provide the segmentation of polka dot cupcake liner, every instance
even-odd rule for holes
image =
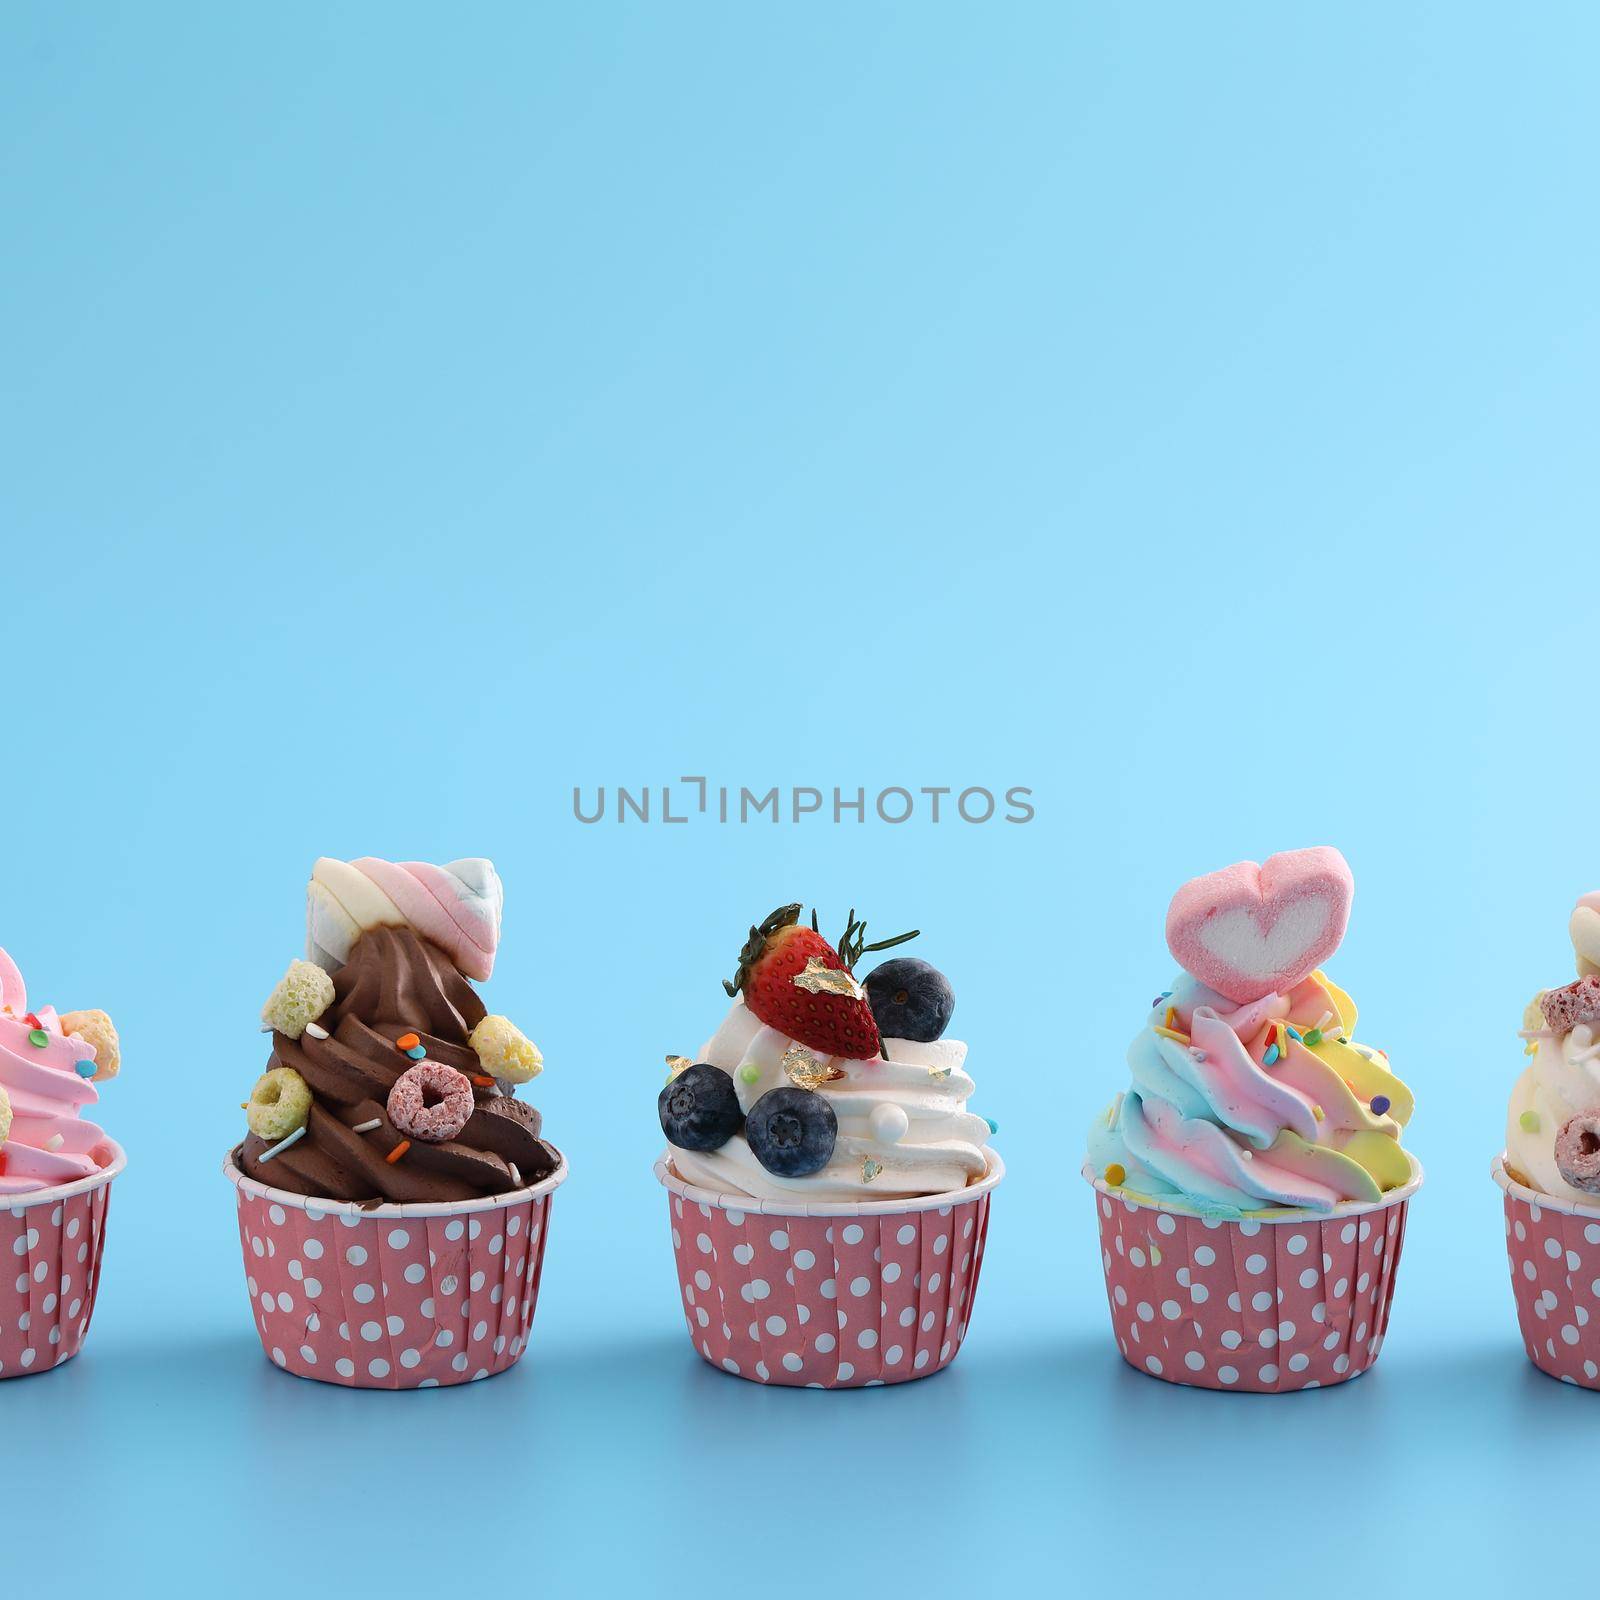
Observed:
[[[95,1175],[68,1185],[0,1198],[0,1380],[46,1371],[77,1355],[85,1342],[97,1297],[113,1179],[125,1169],[126,1156],[113,1142],[114,1161]]]
[[[1492,1176],[1503,1192],[1507,1250],[1520,1330],[1528,1358],[1539,1370],[1566,1383],[1600,1390],[1600,1206],[1588,1207],[1552,1197],[1526,1187],[1510,1175],[1501,1156],[1492,1164]]]
[[[1339,1206],[1330,1214],[1300,1212],[1233,1221],[1205,1218],[1156,1201],[1131,1198],[1084,1169],[1094,1188],[1109,1306],[1116,1342],[1126,1361],[1138,1371],[1184,1386],[1263,1393],[1330,1386],[1360,1375],[1376,1361],[1386,1332],[1410,1199],[1423,1182],[1421,1166],[1412,1158],[1413,1178],[1378,1204]]]
[[[235,1149],[223,1169],[236,1188],[244,1267],[255,1323],[268,1359],[297,1376],[355,1388],[410,1389],[461,1384],[491,1376],[515,1364],[527,1347],[539,1291],[553,1192],[568,1175],[565,1161],[543,1182],[509,1195],[462,1202],[372,1207],[293,1194],[253,1181],[238,1168]]]
[[[991,1195],[1005,1169],[992,1150],[987,1175],[966,1190],[911,1201],[800,1205],[717,1194],[682,1181],[664,1158],[656,1163],[656,1176],[668,1191],[671,1231],[687,1329],[696,1351],[715,1368],[755,1382],[826,1389],[873,1386],[915,1380],[940,1371],[957,1356],[970,1323],[985,1245]]]

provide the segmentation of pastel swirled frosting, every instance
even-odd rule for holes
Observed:
[[[1342,1201],[1378,1201],[1384,1192],[1408,1182],[1413,1168],[1398,1139],[1415,1106],[1410,1090],[1389,1071],[1386,1055],[1352,1041],[1357,1011],[1347,995],[1318,971],[1291,987],[1238,1005],[1185,973],[1156,1002],[1149,1021],[1128,1049],[1132,1086],[1115,1100],[1091,1131],[1089,1151],[1092,1166],[1134,1192],[1182,1201],[1203,1214],[1227,1216],[1283,1207],[1325,1212]]]
[[[116,1153],[101,1128],[80,1116],[83,1107],[98,1102],[98,1090],[77,1064],[96,1060],[95,1046],[65,1031],[55,1009],[47,1006],[30,1013],[23,978],[11,958],[0,949],[0,1092],[10,1109],[10,1125],[0,1142],[0,1195],[30,1193],[87,1178],[112,1162]]]
[[[772,1200],[851,1201],[919,1197],[961,1189],[987,1172],[988,1121],[965,1110],[975,1085],[965,1071],[966,1044],[950,1039],[918,1042],[885,1038],[886,1057],[865,1062],[823,1057],[840,1076],[814,1090],[828,1099],[837,1117],[838,1133],[832,1157],[822,1169],[801,1178],[783,1178],[763,1168],[741,1132],[713,1152],[696,1152],[671,1146],[672,1164],[684,1180],[713,1191]],[[720,1028],[695,1059],[729,1073],[744,1113],[770,1090],[791,1085],[782,1060],[795,1041],[761,1021],[737,998]]]
[[[345,965],[362,934],[378,927],[407,927],[446,953],[463,976],[482,981],[491,977],[498,942],[503,904],[503,886],[490,861],[479,858],[458,860],[440,866],[422,862],[393,863],[377,858],[360,858],[348,862],[322,857],[315,864],[307,895],[307,958],[331,973]]]

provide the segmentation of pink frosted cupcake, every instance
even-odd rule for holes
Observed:
[[[0,1379],[48,1370],[77,1354],[86,1338],[98,1290],[111,1184],[126,1164],[121,1148],[80,1112],[99,1100],[96,1084],[114,1078],[120,1069],[119,1035],[104,1011],[58,1013],[48,1005],[30,1011],[24,981],[10,957],[0,949],[0,1258],[12,1265],[0,1274]]]
[[[1399,1144],[1414,1101],[1381,1052],[1355,1042],[1353,1001],[1319,969],[1342,941],[1354,888],[1348,868],[1338,851],[1322,846],[1237,865],[1187,883],[1172,900],[1165,931],[1181,975],[1157,999],[1127,1055],[1132,1081],[1092,1128],[1084,1175],[1095,1188],[1113,1330],[1124,1358],[1139,1370],[1182,1385],[1270,1392],[1338,1383],[1365,1371],[1377,1357],[1386,1328],[1409,1200],[1421,1182],[1421,1167]]]
[[[853,970],[863,956],[914,936],[868,944],[853,913],[837,948],[801,921],[798,904],[781,908],[750,932],[728,991],[733,1006],[694,1062],[675,1056],[657,1110],[670,1146],[655,1171],[666,1188],[683,1311],[694,1349],[717,1369],[761,1383],[829,1389],[895,1383],[930,1375],[953,1361],[968,1331],[986,1239],[990,1196],[1004,1169],[988,1142],[995,1125],[969,1112],[965,1044],[944,1037],[955,1002],[948,980],[927,962],[899,957],[883,961],[858,981]]]
[[[502,899],[500,881],[487,860],[430,864],[320,859],[308,892],[308,961],[294,961],[262,1011],[273,1049],[246,1109],[249,1133],[224,1164],[236,1189],[247,1286],[264,1351],[275,1364],[301,1377],[362,1388],[415,1388],[465,1383],[508,1369],[526,1350],[539,1291],[553,1191],[567,1176],[561,1153],[543,1140],[540,1113],[516,1092],[543,1069],[539,1051],[507,1018],[488,1014],[471,981],[493,971]]]

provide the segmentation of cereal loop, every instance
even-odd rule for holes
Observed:
[[[289,1068],[276,1068],[264,1074],[255,1085],[246,1111],[250,1131],[269,1143],[283,1139],[307,1123],[312,1100],[310,1089],[299,1073]]]
[[[63,1034],[80,1039],[92,1048],[95,1067],[91,1081],[102,1082],[116,1077],[120,1069],[120,1043],[117,1031],[110,1017],[101,1009],[67,1012],[59,1018]]]
[[[490,1014],[480,1020],[469,1037],[469,1044],[478,1056],[484,1073],[506,1083],[522,1084],[539,1075],[543,1067],[543,1057],[535,1045],[507,1017]]]
[[[442,1063],[424,1062],[405,1070],[388,1094],[387,1111],[391,1124],[403,1134],[425,1142],[436,1143],[452,1139],[462,1131],[473,1112],[474,1102],[471,1084],[465,1075]]]
[[[308,1023],[315,1022],[334,1003],[335,991],[332,979],[324,970],[309,962],[295,959],[275,987],[262,1009],[261,1020],[265,1024],[293,1039],[301,1038]]]

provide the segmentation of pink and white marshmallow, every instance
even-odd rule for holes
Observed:
[[[1166,918],[1168,948],[1182,967],[1203,984],[1240,1005],[1273,993],[1288,993],[1337,950],[1347,925],[1353,893],[1353,876],[1342,854],[1332,847],[1320,846],[1272,855],[1264,864],[1245,861],[1189,881],[1174,895]]]
[[[465,977],[481,981],[490,978],[498,942],[504,890],[490,861],[479,858],[462,859],[440,866],[419,862],[394,863],[371,857],[347,862],[324,857],[315,862],[307,899],[307,958],[331,972],[343,965],[360,936],[376,926],[407,927],[446,952]]]

